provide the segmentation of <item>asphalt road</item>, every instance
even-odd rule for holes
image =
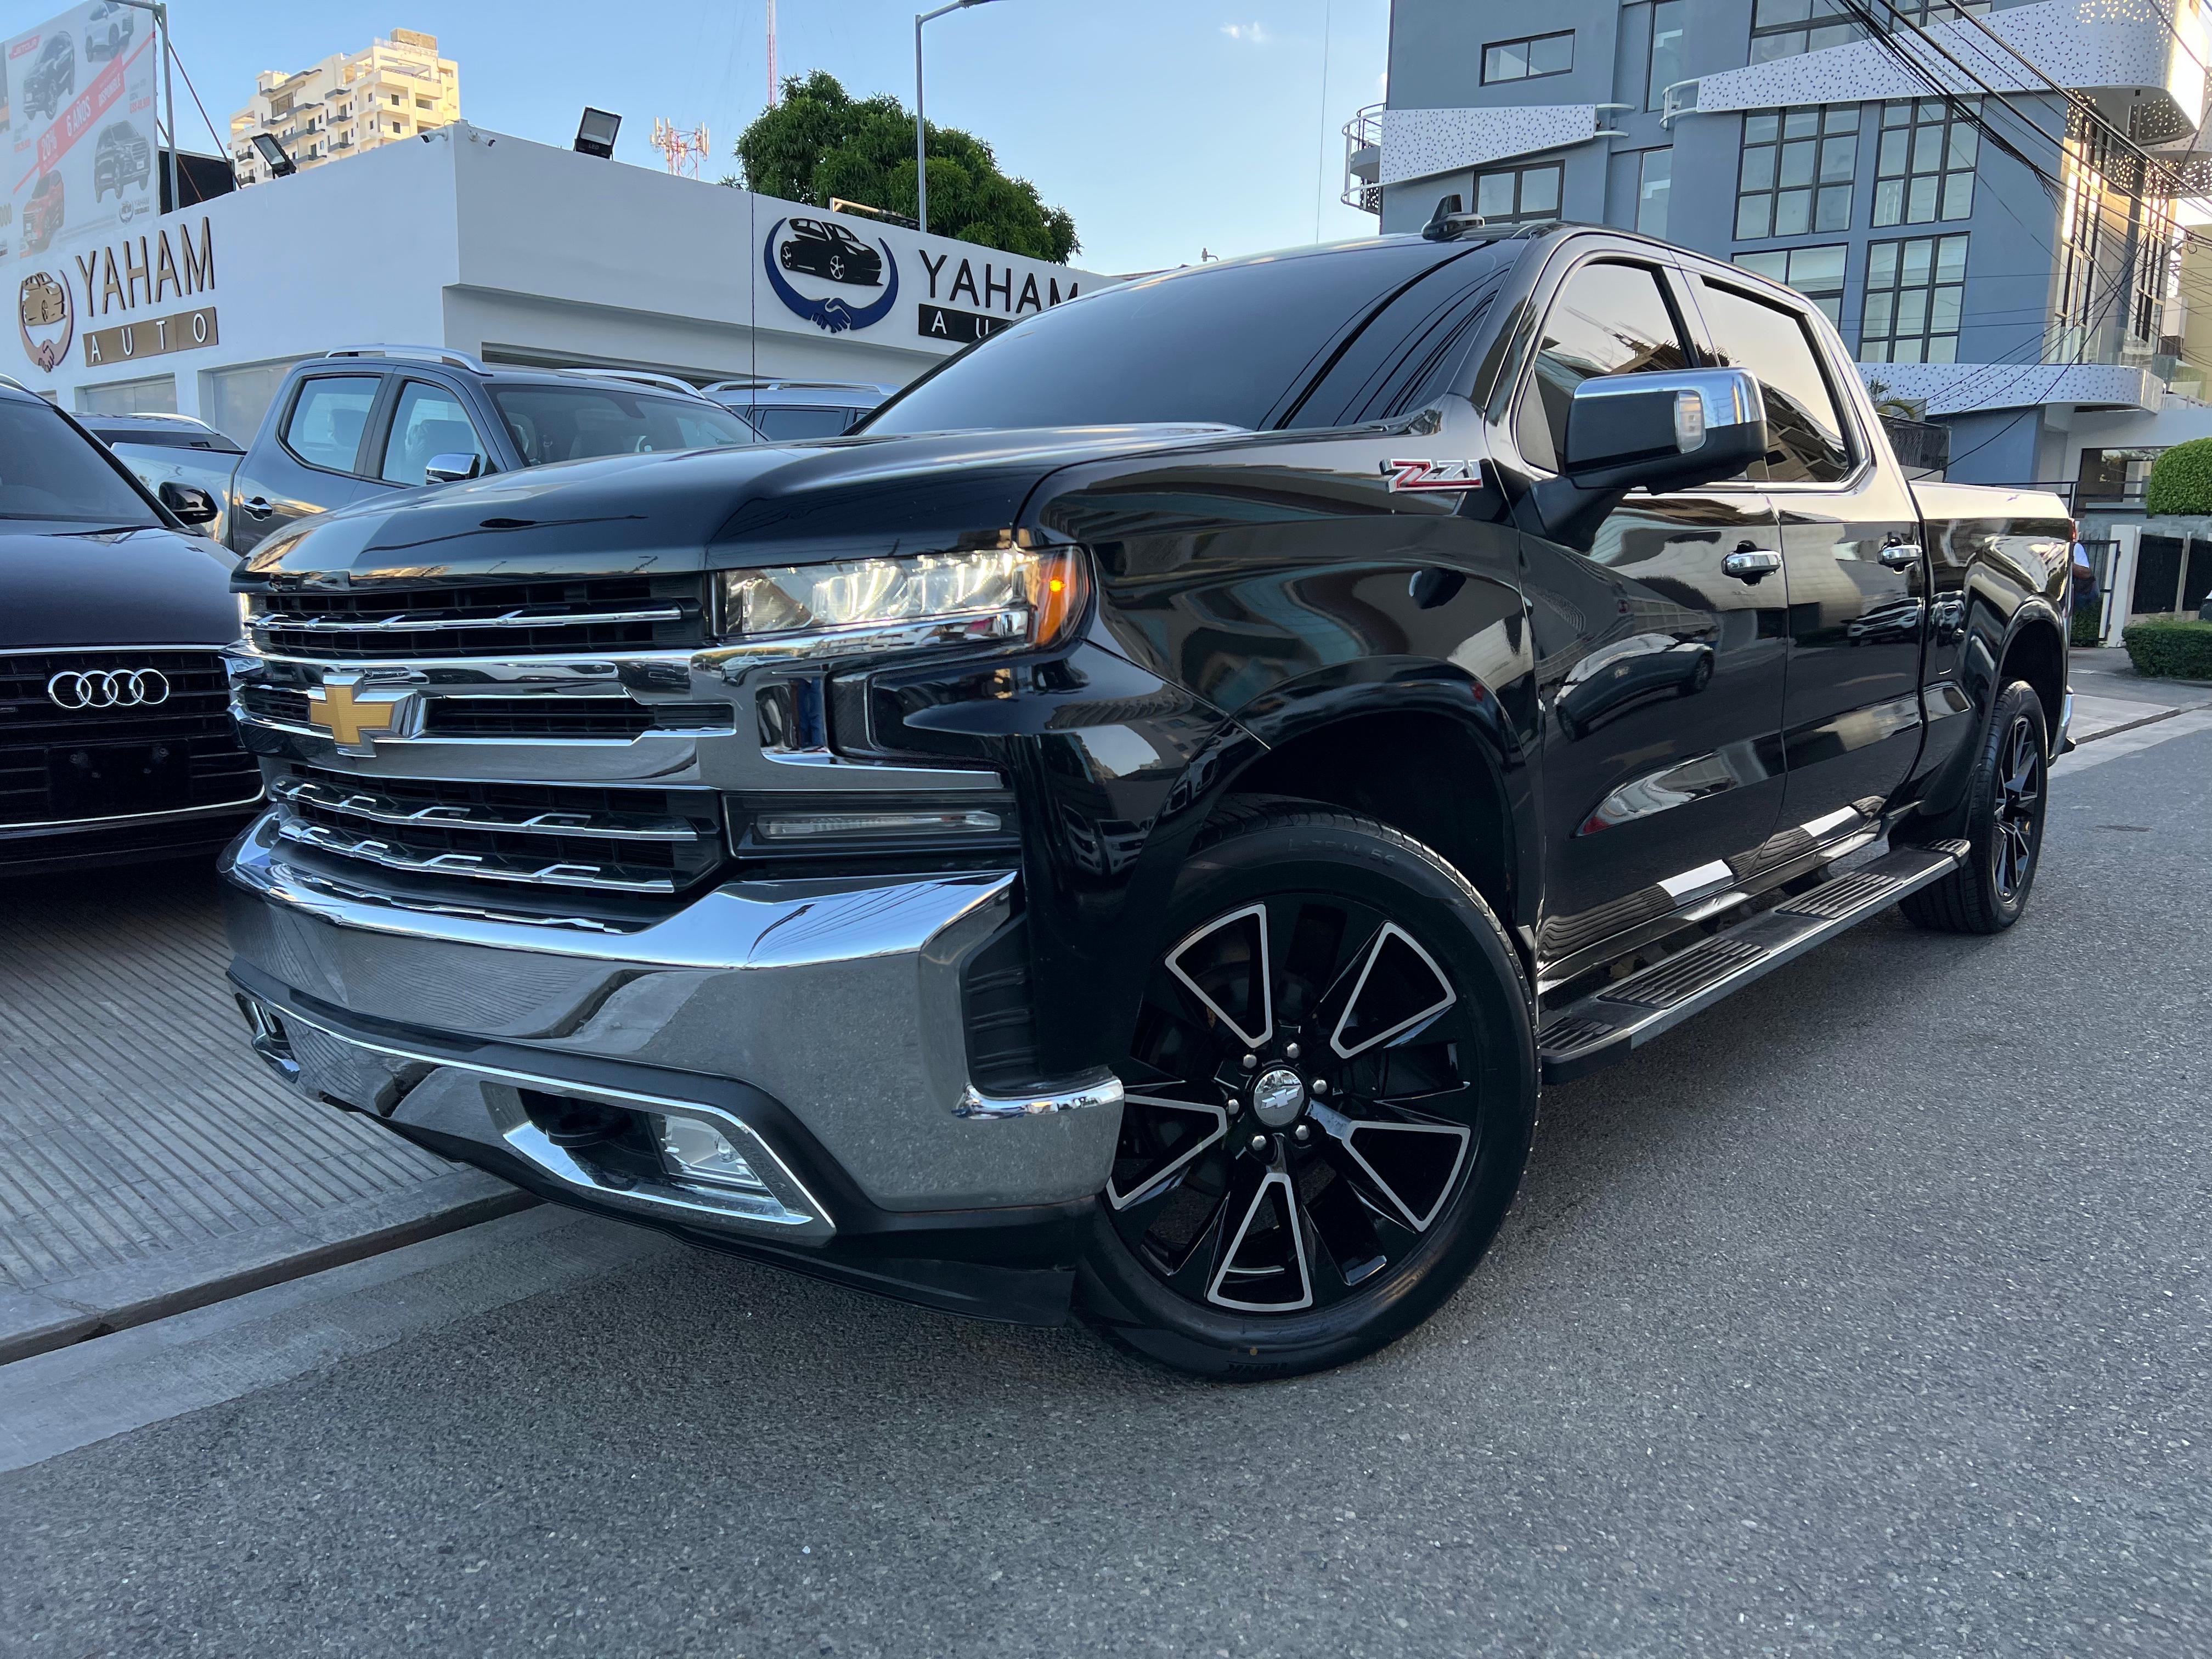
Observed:
[[[2212,1212],[2212,731],[2199,730],[2061,777],[2035,906],[2021,927],[1993,942],[1920,934],[1892,915],[1860,927],[1603,1075],[1547,1093],[1530,1180],[1491,1258],[1429,1327],[1376,1358],[1316,1379],[1236,1389],[1153,1373],[1079,1330],[1027,1333],[957,1322],[672,1246],[0,1478],[0,1650],[11,1654],[2204,1654],[2212,1650],[2212,1280],[2206,1259]]]

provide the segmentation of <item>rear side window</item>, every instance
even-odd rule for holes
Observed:
[[[845,408],[804,406],[757,406],[746,412],[751,423],[769,441],[789,441],[838,436],[845,433],[860,411]]]
[[[282,434],[283,443],[293,454],[311,465],[348,473],[355,471],[362,434],[379,388],[380,376],[319,376],[302,382]]]
[[[1826,483],[1842,479],[1850,470],[1851,458],[1837,401],[1801,316],[1733,289],[1705,283],[1701,304],[1719,361],[1751,371],[1762,383],[1770,444],[1765,463],[1754,463],[1747,476],[1756,483]]]
[[[1553,302],[1516,420],[1516,436],[1525,458],[1551,471],[1559,471],[1573,392],[1583,380],[1601,376],[1686,368],[1689,356],[1656,272],[1649,267],[1607,262],[1583,266],[1569,276]]]

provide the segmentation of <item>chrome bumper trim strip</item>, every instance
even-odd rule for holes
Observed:
[[[1091,1080],[1041,1093],[1011,1097],[984,1094],[971,1081],[952,1111],[960,1118],[991,1120],[1016,1118],[1102,1106],[1119,1106],[1123,1101],[1124,1087],[1119,1078],[1109,1073]]]

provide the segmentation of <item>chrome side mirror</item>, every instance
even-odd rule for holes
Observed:
[[[1735,477],[1765,455],[1768,441],[1763,393],[1755,375],[1739,368],[1668,370],[1592,377],[1576,386],[1570,404],[1560,476],[1538,484],[1531,496],[1546,534],[1566,545],[1585,550],[1592,544],[1598,526],[1629,489],[1641,487],[1656,492],[1693,487]]]
[[[471,479],[480,475],[483,467],[483,457],[476,454],[463,453],[448,453],[433,456],[425,466],[425,485],[435,485]]]
[[[1564,471],[1582,489],[1680,488],[1731,477],[1765,454],[1767,438],[1762,393],[1756,377],[1742,368],[1717,368],[1604,376],[1583,380],[1576,389],[1570,407]]]

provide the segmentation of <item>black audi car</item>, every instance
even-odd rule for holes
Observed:
[[[181,856],[211,857],[252,813],[262,793],[259,773],[239,745],[229,713],[222,652],[240,631],[227,551],[188,529],[214,514],[206,491],[171,483],[158,498],[71,417],[11,384],[0,383],[0,877]]]

